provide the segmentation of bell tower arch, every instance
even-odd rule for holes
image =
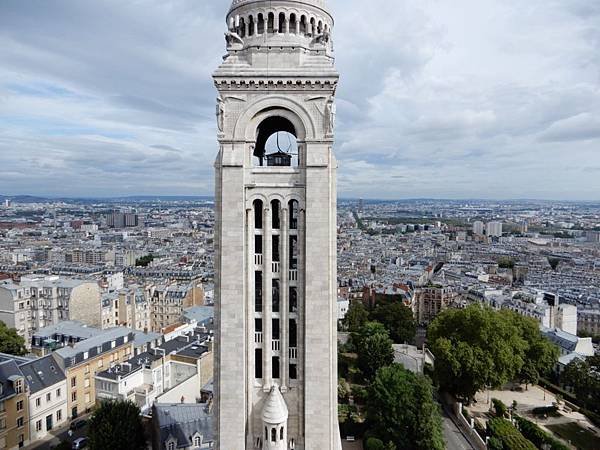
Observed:
[[[334,21],[323,0],[234,0],[227,16],[225,37],[227,53],[213,76],[218,95],[216,109],[219,151],[215,164],[216,175],[215,286],[216,300],[215,317],[217,338],[215,344],[215,415],[218,448],[222,450],[291,450],[341,450],[337,414],[337,360],[336,161],[332,150],[336,112],[334,98],[339,77],[334,66],[332,32]]]

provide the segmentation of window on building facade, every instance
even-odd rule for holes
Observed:
[[[51,401],[51,394],[49,391],[46,395],[46,401],[49,402]]]
[[[16,406],[16,410],[18,411],[22,411],[24,406],[24,404],[22,400],[18,401],[17,400]]]
[[[61,421],[62,419],[62,410],[58,410],[56,413],[56,419],[57,421]]]
[[[76,377],[72,377],[71,380],[71,387],[74,387],[72,388],[76,387]]]
[[[40,420],[38,420],[35,427],[38,432],[42,430],[42,421]]]
[[[20,418],[17,418],[16,424],[18,428],[20,428],[24,426],[24,421],[23,417],[18,417]]]
[[[59,398],[60,398],[62,393],[60,388],[59,387],[56,391],[56,397]]]
[[[257,379],[261,379],[263,378],[262,371],[262,349],[255,349],[255,378]]]

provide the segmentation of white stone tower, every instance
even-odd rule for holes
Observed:
[[[334,99],[338,78],[334,65],[332,37],[333,19],[322,0],[234,0],[227,16],[227,53],[213,77],[219,94],[216,109],[220,148],[216,163],[216,277],[215,415],[219,450],[341,450],[337,416],[336,263],[336,161],[332,151],[335,116]],[[274,136],[278,136],[277,148],[273,148]]]

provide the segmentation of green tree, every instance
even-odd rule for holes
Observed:
[[[433,389],[429,379],[421,375],[416,375],[406,370],[402,366],[394,364],[380,369],[369,388],[369,398],[367,408],[367,419],[372,431],[373,435],[383,442],[392,442],[398,450],[441,450],[445,449],[439,405],[433,399]]]
[[[371,318],[383,324],[388,331],[391,339],[396,343],[409,343],[414,341],[416,330],[416,323],[411,309],[400,302],[388,303],[390,304],[377,305],[371,313]]]
[[[509,257],[500,257],[498,261],[499,268],[508,269],[513,269],[515,265],[515,263],[513,259]]]
[[[367,322],[353,337],[353,342],[358,356],[357,363],[358,367],[366,379],[372,379],[380,368],[387,366],[393,363],[394,357],[393,343],[389,336],[387,331],[383,325],[377,322]]]
[[[371,437],[366,440],[365,446],[365,450],[395,450],[397,449],[395,445],[391,442],[386,445],[381,440],[376,438]]]
[[[144,450],[146,447],[146,441],[139,407],[129,401],[108,401],[100,403],[99,407],[95,410],[90,420],[88,437],[90,450]]]
[[[441,388],[464,399],[470,399],[480,390],[486,386],[499,387],[514,378],[521,371],[528,346],[518,326],[514,323],[512,315],[475,304],[463,309],[449,309],[441,313],[429,326],[428,335],[431,349],[436,358],[434,373]]]
[[[135,265],[138,267],[147,267],[154,259],[154,255],[150,254],[137,259]]]
[[[5,323],[0,321],[0,352],[9,354],[17,356],[24,356],[27,352],[24,338],[18,335],[16,330],[12,328],[8,328]]]
[[[540,331],[538,324],[534,319],[522,316],[516,313],[507,311],[502,312],[510,317],[518,327],[527,346],[525,352],[524,363],[519,374],[519,379],[527,385],[537,383],[540,377],[546,376],[552,369],[558,359],[560,353],[558,347],[545,338]]]
[[[358,332],[363,325],[369,320],[369,313],[360,300],[353,300],[351,303],[343,322],[345,329],[353,333]]]
[[[600,356],[595,356],[587,357],[585,360],[577,358],[567,365],[561,376],[561,382],[565,385],[572,387],[580,405],[596,413],[600,413]]]
[[[509,421],[503,418],[493,418],[487,422],[488,432],[500,442],[501,446],[496,443],[490,448],[509,450],[537,450],[533,443],[524,437],[518,429]]]

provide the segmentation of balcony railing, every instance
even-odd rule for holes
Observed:
[[[256,253],[254,256],[254,261],[255,265],[262,265],[263,263],[263,254]]]
[[[296,347],[290,347],[289,350],[289,357],[292,361],[293,360],[297,359],[298,355],[298,348]]]
[[[272,340],[272,350],[275,351],[280,351],[281,349],[281,341],[279,340]]]
[[[255,337],[255,343],[261,344],[262,342],[263,344],[263,333],[261,332],[256,332],[254,333]]]
[[[272,272],[275,273],[279,273],[281,268],[281,263],[279,262],[272,262]]]
[[[292,281],[297,281],[298,279],[298,270],[296,269],[291,269],[293,270],[289,270],[289,280]]]

